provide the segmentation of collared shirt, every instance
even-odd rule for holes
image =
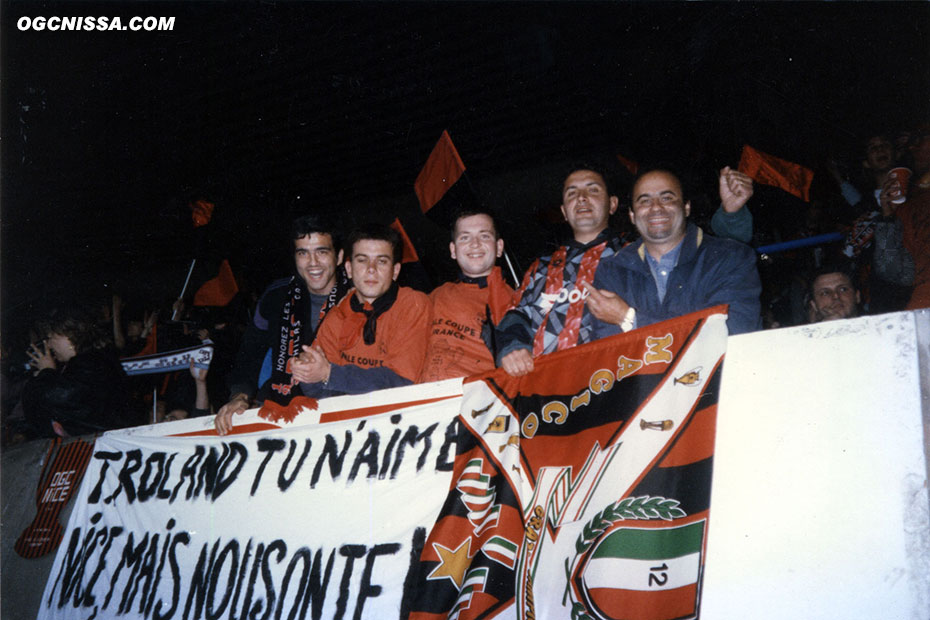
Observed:
[[[654,259],[649,252],[645,252],[646,260],[656,284],[660,302],[664,300],[667,288],[668,277],[677,264],[684,239],[676,247],[665,254],[658,260]]]

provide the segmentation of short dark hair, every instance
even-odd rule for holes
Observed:
[[[500,236],[495,218],[488,210],[480,209],[462,209],[455,213],[450,232],[451,240],[455,242],[456,230],[458,221],[465,218],[480,215],[486,216],[491,220],[496,241]]]
[[[634,177],[632,184],[630,186],[630,203],[629,208],[631,209],[636,197],[633,194],[636,184],[645,176],[649,174],[659,172],[671,175],[677,180],[681,188],[682,196],[682,203],[688,202],[690,198],[685,182],[682,177],[673,167],[660,164],[649,166],[640,169]]]
[[[600,161],[575,160],[568,165],[561,176],[558,188],[560,198],[563,193],[565,180],[571,175],[578,171],[587,170],[598,174],[604,182],[608,197],[616,194],[614,188],[619,185],[611,167]]]
[[[813,289],[815,281],[821,276],[835,273],[839,273],[846,276],[853,288],[858,290],[855,280],[855,272],[854,265],[849,261],[827,262],[813,271],[808,281],[807,292],[809,298],[813,298],[814,291]]]
[[[292,225],[292,239],[297,240],[312,234],[324,234],[330,236],[333,244],[334,249],[337,253],[341,246],[341,239],[336,226],[327,217],[317,214],[307,214],[294,219]]]
[[[391,244],[394,263],[402,263],[403,247],[399,233],[389,226],[381,224],[367,224],[356,228],[349,234],[346,243],[346,248],[349,250],[347,259],[351,260],[354,250],[354,245],[358,242],[364,240],[370,240],[385,241]]]

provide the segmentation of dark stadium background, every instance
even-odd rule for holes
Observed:
[[[194,249],[187,201],[202,196],[218,205],[207,235],[210,255],[228,258],[245,289],[257,290],[287,269],[286,230],[292,215],[319,208],[345,221],[401,218],[434,281],[451,275],[444,230],[419,212],[412,184],[443,128],[449,131],[469,171],[456,190],[497,210],[509,247],[523,269],[558,229],[558,193],[565,166],[580,158],[611,158],[617,152],[637,161],[667,161],[679,166],[698,190],[713,195],[717,167],[737,164],[743,143],[821,171],[829,156],[856,163],[861,139],[870,132],[910,127],[930,119],[930,3],[339,3],[247,2],[243,3],[5,2],[1,5],[0,74],[2,89],[2,316],[7,328],[23,324],[49,305],[80,297],[102,298],[110,291],[164,298],[178,294]],[[16,29],[22,15],[175,16],[172,32],[40,32]],[[791,197],[762,189],[752,205],[759,226],[798,216],[801,208]]]

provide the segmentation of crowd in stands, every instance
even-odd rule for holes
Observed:
[[[127,304],[117,294],[98,307],[56,307],[35,322],[23,352],[8,349],[11,338],[4,339],[2,401],[3,445],[35,438],[89,434],[111,429],[213,414],[218,434],[233,432],[236,415],[256,406],[273,413],[290,407],[297,398],[318,398],[486,373],[499,367],[515,377],[533,371],[534,358],[709,307],[727,303],[730,334],[890,312],[930,307],[930,130],[866,137],[860,161],[847,165],[827,164],[833,195],[809,200],[804,218],[790,230],[776,231],[780,239],[843,233],[841,240],[805,245],[776,255],[753,250],[774,235],[753,219],[753,195],[759,187],[744,173],[726,166],[719,171],[719,206],[710,220],[693,221],[690,191],[675,171],[659,167],[638,170],[628,196],[621,196],[603,171],[584,165],[565,171],[560,210],[572,233],[561,245],[532,263],[520,282],[507,283],[499,265],[506,246],[490,209],[460,211],[450,229],[449,253],[459,270],[458,279],[435,286],[430,293],[399,285],[403,240],[396,230],[377,223],[342,231],[321,213],[299,217],[292,225],[293,272],[271,283],[242,320],[222,307],[189,307],[180,299],[170,308],[158,308],[147,299]],[[191,362],[170,372],[127,376],[125,362],[141,356],[208,346],[213,350],[209,364]],[[629,227],[611,227],[612,217],[630,220]]]

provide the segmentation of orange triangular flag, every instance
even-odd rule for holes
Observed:
[[[635,161],[627,158],[620,154],[617,154],[616,157],[621,164],[633,175],[638,174],[639,164]]]
[[[418,255],[411,241],[400,222],[399,218],[395,218],[390,227],[400,235],[403,247],[402,256],[402,263],[407,263],[420,261]]]
[[[225,306],[230,302],[239,290],[229,264],[227,260],[223,260],[220,266],[218,275],[214,278],[209,280],[202,285],[195,294],[193,304],[195,306]]]
[[[451,186],[461,177],[465,170],[465,166],[453,144],[448,133],[444,130],[413,185],[419,200],[422,212],[425,213],[437,203]]]
[[[809,191],[813,176],[813,171],[798,164],[764,153],[753,148],[748,145],[744,145],[738,169],[760,183],[777,187],[786,191],[805,201],[809,201]]]
[[[194,228],[207,225],[211,219],[213,211],[215,207],[214,203],[201,199],[189,203],[192,213],[193,224]]]

